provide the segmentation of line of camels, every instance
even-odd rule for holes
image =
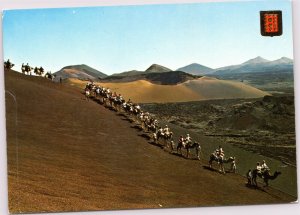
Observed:
[[[37,76],[39,76],[44,77],[53,81],[56,76],[57,75],[50,73],[52,72],[45,72],[44,68],[42,66],[38,67],[33,67],[29,66],[28,62],[27,64],[22,63],[21,70],[22,74],[27,75],[32,75],[32,71]],[[15,65],[16,64],[11,63],[9,59],[8,60],[4,62],[4,69],[8,70],[12,69]]]
[[[131,122],[135,122],[136,124],[141,126],[141,129],[145,132],[149,134],[150,133],[147,137],[152,139],[155,144],[159,144],[159,138],[163,139],[162,147],[170,148],[172,153],[174,147],[173,132],[169,130],[166,124],[165,130],[159,126],[159,121],[153,117],[155,116],[148,112],[144,112],[138,104],[132,102],[130,99],[126,102],[122,95],[115,92],[113,93],[110,89],[101,86],[97,86],[92,82],[86,85],[83,92],[85,95],[87,100],[92,99],[97,102],[115,111],[119,112],[123,112],[127,113],[127,117],[131,117]],[[248,180],[248,185],[258,187],[257,181],[257,177],[262,178],[266,186],[270,185],[269,184],[269,180],[274,180],[282,173],[277,171],[272,175],[270,174],[270,170],[266,169],[261,172],[256,169],[251,171],[251,176],[250,185]],[[228,163],[235,164],[231,166],[231,171],[235,173],[235,169],[232,169],[232,167],[236,168],[235,163],[235,157],[232,156],[228,158],[217,156],[217,153],[211,153],[209,160],[209,168],[212,169],[213,167],[213,162],[217,163],[219,167],[219,172],[225,174],[225,169],[224,164]],[[189,158],[190,150],[194,148],[198,159],[200,160],[201,146],[197,141],[179,141],[176,148],[177,149],[177,153],[183,156],[182,152],[182,148],[186,150],[186,158]]]

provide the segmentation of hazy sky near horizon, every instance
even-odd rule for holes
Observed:
[[[133,6],[110,6],[100,7],[18,10],[10,10],[4,11],[3,20],[3,42],[4,60],[9,59],[17,65],[13,68],[19,71],[22,63],[28,63],[32,66],[42,66],[48,71],[56,72],[66,65],[86,64],[107,74],[117,73],[130,70],[144,70],[154,63],[162,65],[174,70],[191,63],[198,63],[213,68],[241,63],[257,56],[261,56],[270,60],[274,60],[283,57],[293,58],[292,23],[292,17],[291,2],[283,0],[271,1],[229,2],[196,3],[190,4],[172,4]],[[263,10],[283,10],[283,35],[279,37],[264,37],[260,35],[260,17],[259,12]]]

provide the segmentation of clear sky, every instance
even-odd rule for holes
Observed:
[[[48,71],[56,72],[66,65],[86,64],[107,74],[117,73],[134,69],[144,70],[154,63],[162,65],[174,70],[191,63],[197,63],[214,68],[241,63],[255,57],[260,56],[273,61],[283,56],[293,58],[292,24],[291,1],[279,0],[272,1],[261,1],[239,2],[159,5],[127,6],[114,6],[83,8],[42,9],[26,10],[9,10],[4,12],[3,19],[3,36],[4,60],[10,59],[16,65],[15,70],[20,70],[20,65],[27,62],[32,66],[42,66]],[[259,14],[260,10],[283,10],[283,35],[279,37],[264,37],[260,35],[260,21]]]

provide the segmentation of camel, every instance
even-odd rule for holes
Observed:
[[[211,169],[212,167],[213,160],[214,161],[218,162],[219,166],[219,171],[223,173],[225,173],[224,163],[229,163],[235,160],[235,157],[229,157],[228,159],[216,156],[215,153],[213,153],[210,155],[209,166]]]
[[[27,73],[27,75],[31,75],[31,71],[33,68],[28,65],[28,62],[26,65],[22,64],[21,69],[21,70],[23,74]]]
[[[282,172],[274,171],[276,172],[272,175],[271,175],[269,170],[266,170],[261,173],[256,169],[255,168],[252,172],[252,184],[256,186],[257,187],[258,187],[257,182],[257,176],[263,179],[265,183],[265,187],[267,187],[269,185],[268,181],[271,180],[273,180],[277,178],[281,173]]]
[[[180,154],[182,154],[182,153],[181,149],[183,148],[187,150],[187,158],[189,158],[189,154],[190,150],[191,149],[195,148],[197,157],[200,161],[200,157],[201,147],[199,143],[195,141],[193,144],[189,144],[189,143],[184,144],[181,142],[178,143],[177,148],[177,154],[180,149]]]
[[[49,79],[53,81],[56,76],[57,75],[50,73],[52,72],[48,72],[45,74],[45,78]]]
[[[121,108],[125,102],[125,100],[121,97],[117,97],[115,101],[114,100],[114,105],[115,105],[118,112],[121,112],[121,109],[123,108]]]
[[[4,63],[4,68],[9,70],[10,69],[15,65],[9,61],[9,59],[5,62]]]
[[[173,132],[167,132],[169,133],[165,133],[163,134],[164,142],[167,144],[169,140],[172,140],[173,136]]]

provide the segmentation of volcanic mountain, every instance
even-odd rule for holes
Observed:
[[[152,64],[145,72],[150,73],[159,73],[168,72],[172,71],[172,70],[166,67],[156,64]]]
[[[177,69],[177,71],[182,71],[190,74],[197,75],[201,75],[210,74],[214,72],[215,71],[211,68],[195,63],[182,67]]]
[[[59,71],[55,73],[56,77],[56,79],[63,78],[61,79],[75,78],[83,80],[96,80],[105,78],[107,75],[95,69],[84,64],[80,64],[82,65],[73,65],[64,67]]]
[[[166,85],[171,85],[185,82],[186,81],[194,79],[198,77],[181,71],[173,71],[170,69],[160,65],[156,64],[152,64],[149,68],[144,71],[140,71],[134,70],[118,74],[114,74],[103,79],[102,81],[105,82],[131,82],[140,80],[144,80],[148,81],[152,83]]]
[[[172,70],[166,67],[156,64],[152,64],[152,65],[145,70],[146,71],[132,70],[120,73],[116,73],[110,76],[109,77],[109,78],[120,77],[125,77],[139,75],[147,73],[159,73],[168,72],[172,71]]]
[[[241,64],[237,65],[228,66],[216,69],[214,73],[212,73],[218,75],[229,74],[248,73],[252,73],[273,72],[293,72],[293,60],[289,59],[290,58],[283,57],[277,60],[271,61],[265,59],[261,57],[257,57],[255,58],[247,61]]]

